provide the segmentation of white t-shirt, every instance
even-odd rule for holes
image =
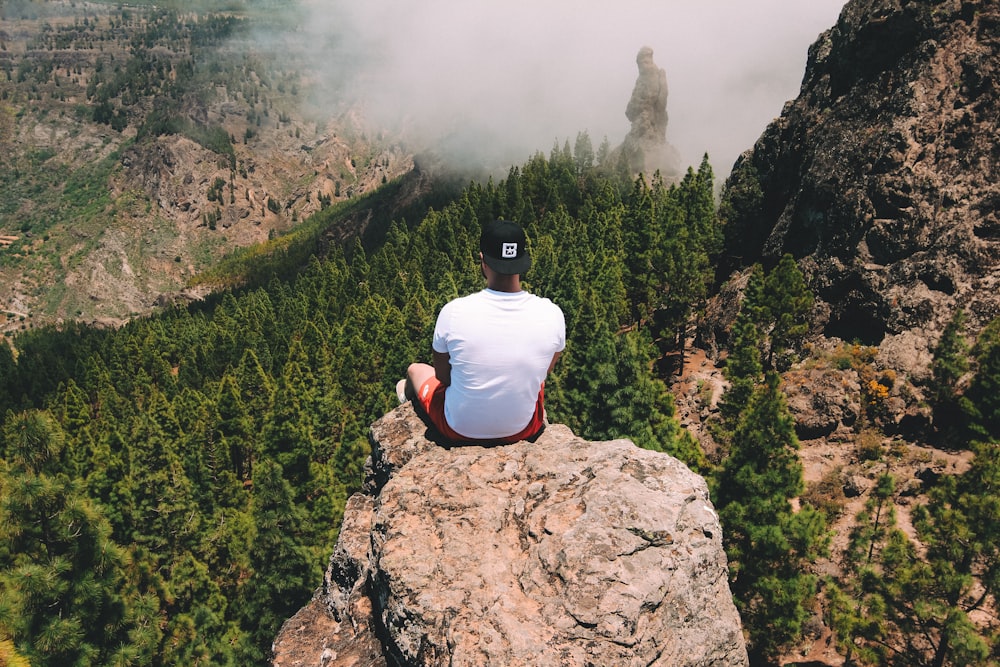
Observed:
[[[561,309],[551,301],[524,291],[513,293],[485,290],[453,300],[445,305],[438,315],[432,343],[434,351],[450,354],[451,382],[445,393],[445,418],[450,426],[465,437],[479,439],[502,438],[518,433],[528,424],[535,410],[539,392],[554,354],[565,348],[565,321]]]

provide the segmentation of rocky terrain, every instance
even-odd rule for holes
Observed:
[[[833,538],[829,557],[815,564],[816,574],[835,574],[842,565],[849,532],[878,475],[890,472],[898,484],[893,499],[899,527],[914,538],[911,509],[926,501],[925,490],[939,475],[964,473],[972,455],[967,451],[939,447],[926,400],[933,351],[944,327],[959,308],[968,315],[963,335],[971,341],[1000,311],[997,283],[1000,255],[997,127],[1000,105],[996,79],[1000,45],[1000,9],[995,2],[902,2],[895,0],[853,0],[846,4],[838,22],[812,45],[800,93],[737,162],[723,190],[722,214],[727,226],[726,254],[718,274],[721,288],[708,306],[686,376],[674,386],[681,419],[711,453],[715,445],[708,427],[726,383],[720,371],[726,339],[751,264],[773,267],[784,253],[792,253],[816,297],[810,335],[797,361],[784,369],[782,386],[796,422],[807,489],[804,499],[827,510]],[[786,656],[786,662],[842,666],[826,626],[822,590],[813,623],[802,645]]]
[[[586,442],[561,425],[550,425],[538,440],[488,449],[476,446],[447,449],[430,440],[427,428],[408,402],[373,424],[365,490],[351,498],[324,584],[309,604],[285,624],[275,643],[275,666],[396,665],[681,665],[747,665],[739,618],[730,596],[720,528],[703,480],[674,458],[635,447],[630,441]]]
[[[412,169],[412,158],[400,144],[367,127],[359,111],[346,105],[317,107],[312,102],[308,64],[294,60],[294,49],[256,44],[250,18],[231,25],[217,15],[178,14],[142,5],[123,13],[115,5],[57,1],[45,3],[16,3],[0,11],[0,161],[6,195],[0,207],[0,333],[71,319],[115,325],[179,295],[196,299],[201,291],[186,289],[190,279],[232,251],[285,233],[322,208],[368,192]],[[197,132],[150,132],[154,110],[170,106],[173,122]],[[197,138],[208,130],[230,140],[222,147]],[[152,61],[164,78],[144,79],[138,73]],[[220,34],[196,37],[215,16]],[[189,61],[204,64],[179,81]],[[97,103],[102,90],[111,90],[106,107]],[[131,90],[123,72],[134,77],[139,90]],[[112,67],[118,78],[106,81]]]
[[[850,533],[880,474],[889,473],[896,479],[897,491],[893,499],[898,525],[911,539],[916,537],[910,517],[913,507],[926,501],[927,483],[945,475],[960,475],[968,470],[972,455],[970,451],[944,449],[913,433],[901,434],[895,428],[896,420],[907,421],[907,408],[914,408],[896,395],[886,416],[888,423],[871,424],[860,385],[871,369],[863,366],[842,368],[837,359],[845,359],[854,349],[853,345],[835,350],[815,350],[813,355],[783,374],[782,388],[795,421],[806,490],[801,499],[826,511],[831,539],[829,555],[813,564],[813,572],[821,576],[835,575],[841,570]],[[709,424],[718,418],[718,400],[728,386],[723,374],[724,365],[695,347],[687,361],[684,374],[672,387],[681,424],[697,438],[710,457],[719,457]],[[825,603],[821,589],[802,642],[785,654],[782,664],[836,667],[844,665],[844,656],[837,651],[825,618]],[[864,348],[868,354],[875,355],[875,348]]]
[[[771,266],[786,252],[794,254],[817,297],[815,328],[827,337],[879,347],[880,362],[919,381],[926,378],[932,346],[956,309],[965,309],[973,333],[1000,314],[1000,212],[1000,154],[996,140],[1000,103],[997,85],[1000,64],[1000,7],[989,1],[910,2],[873,0],[848,2],[837,23],[811,47],[801,92],[737,163],[729,181],[728,258],[722,275],[758,261]]]

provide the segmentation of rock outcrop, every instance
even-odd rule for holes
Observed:
[[[771,266],[787,251],[797,258],[817,296],[816,328],[829,337],[879,346],[885,362],[918,378],[926,373],[931,347],[956,308],[965,309],[972,332],[1000,314],[1000,156],[997,143],[1000,96],[1000,5],[990,0],[947,0],[932,3],[897,0],[851,0],[843,9],[838,22],[811,47],[800,95],[790,102],[753,147],[738,160],[724,192],[732,205],[727,225],[729,262],[723,275],[758,261]]]
[[[665,71],[654,63],[652,48],[642,47],[636,57],[639,73],[625,113],[632,126],[620,147],[632,173],[644,172],[650,175],[658,169],[667,180],[673,180],[679,177],[681,160],[678,151],[667,142],[668,114],[667,110],[668,88]]]
[[[351,497],[324,585],[306,607],[285,623],[274,645],[276,666],[395,665],[621,665],[747,665],[739,617],[730,596],[720,528],[703,479],[671,456],[637,448],[629,441],[587,442],[562,425],[551,425],[535,443],[523,442],[496,448],[472,447],[444,448],[427,439],[427,429],[408,402],[373,424],[364,492]]]
[[[800,439],[807,440],[831,435],[838,429],[850,429],[862,418],[861,389],[856,372],[833,368],[817,369],[802,368],[784,373],[782,388],[786,395],[789,409],[794,418],[796,434]]]

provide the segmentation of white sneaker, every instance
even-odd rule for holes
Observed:
[[[396,385],[396,393],[400,404],[405,403],[408,399],[405,394],[406,379],[405,378],[398,381]]]

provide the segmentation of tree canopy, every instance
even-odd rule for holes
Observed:
[[[321,585],[323,565],[332,549],[347,497],[360,487],[369,424],[396,405],[394,386],[412,360],[428,360],[434,316],[448,299],[483,287],[476,260],[481,225],[499,216],[517,220],[526,228],[535,260],[524,286],[562,306],[567,318],[567,349],[546,391],[549,416],[591,439],[630,437],[639,445],[675,454],[695,467],[704,466],[700,450],[675,419],[672,397],[654,365],[665,345],[678,347],[689,312],[707,294],[711,251],[717,244],[708,161],[678,184],[626,180],[604,170],[583,134],[574,147],[534,156],[498,182],[472,183],[452,201],[414,221],[393,220],[379,238],[368,235],[305,261],[297,252],[274,253],[252,275],[273,277],[219,293],[200,303],[132,321],[115,331],[77,325],[28,331],[16,339],[17,358],[0,348],[0,415],[4,415],[0,451],[4,528],[0,542],[0,637],[34,664],[264,664],[277,627]],[[332,207],[323,213],[331,225],[337,221]]]

